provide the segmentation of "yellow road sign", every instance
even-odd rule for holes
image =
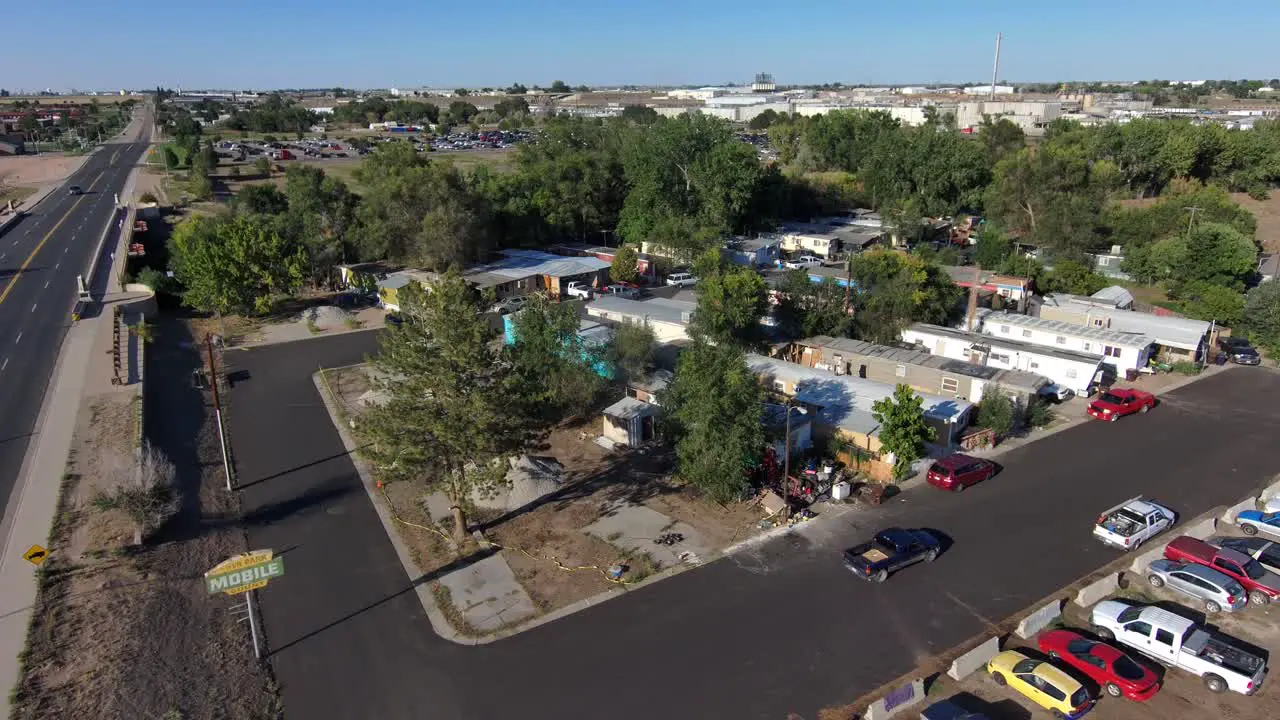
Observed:
[[[248,591],[265,587],[268,583],[268,579],[262,579],[251,584],[235,587],[229,590],[224,591],[224,594],[229,595],[237,595]]]
[[[23,557],[34,565],[39,566],[48,558],[48,550],[40,545],[33,545],[24,553]]]
[[[273,556],[273,550],[260,550],[234,556],[224,561],[205,573],[206,577],[235,571],[244,568],[270,561]]]

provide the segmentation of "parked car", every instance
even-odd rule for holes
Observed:
[[[630,299],[639,299],[641,295],[639,288],[629,286],[621,284],[613,284],[603,288],[602,293]]]
[[[670,273],[665,280],[665,284],[669,286],[675,286],[682,287],[695,285],[698,279],[690,273],[684,272]]]
[[[1264,502],[1263,511],[1269,513],[1280,512],[1280,495],[1268,499]]]
[[[1124,697],[1141,702],[1148,700],[1160,690],[1160,678],[1150,669],[1134,660],[1128,655],[1114,646],[1091,640],[1071,630],[1052,630],[1039,635],[1038,647],[1052,659],[1058,660],[1083,673],[1096,683],[1111,697]]]
[[[83,191],[80,186],[76,185],[71,185],[68,189],[69,194],[73,196],[81,195]]]
[[[1155,406],[1156,401],[1154,396],[1149,393],[1134,389],[1125,388],[1105,391],[1087,407],[1087,413],[1094,418],[1113,422],[1124,416],[1136,413],[1144,413]]]
[[[1212,536],[1205,541],[1216,547],[1235,550],[1255,560],[1266,569],[1274,573],[1280,574],[1280,544],[1260,537],[1242,537]]]
[[[1218,548],[1202,540],[1188,536],[1178,536],[1164,547],[1165,559],[1208,566],[1238,581],[1248,593],[1249,602],[1258,606],[1264,606],[1280,595],[1280,575],[1269,571],[1251,557],[1227,548]]]
[[[1264,512],[1256,510],[1246,510],[1237,514],[1235,523],[1245,535],[1252,535],[1265,534],[1280,538],[1280,512]]]
[[[518,311],[524,308],[528,301],[528,298],[524,296],[512,296],[495,303],[490,309],[490,311],[504,315]]]
[[[1167,508],[1144,499],[1140,496],[1124,502],[1100,514],[1093,529],[1093,535],[1106,544],[1124,550],[1137,549],[1147,540],[1173,525],[1177,516]]]
[[[1071,389],[1056,383],[1050,383],[1040,388],[1037,394],[1042,398],[1057,403],[1064,402],[1075,396],[1075,392]]]
[[[1260,355],[1247,339],[1233,337],[1219,338],[1218,345],[1219,349],[1233,363],[1244,365],[1259,365],[1261,361]]]
[[[564,287],[564,294],[570,297],[579,297],[588,300],[592,299],[594,295],[592,288],[588,283],[581,281],[570,281]]]
[[[972,712],[950,699],[934,703],[921,711],[920,720],[990,720],[989,717],[979,712]]]
[[[894,527],[878,532],[872,540],[844,551],[844,562],[847,568],[859,576],[878,583],[884,582],[891,573],[918,562],[933,562],[941,552],[941,544],[934,535],[925,530],[911,530]]]
[[[1031,658],[1016,650],[1008,650],[999,653],[987,663],[986,668],[997,685],[1010,687],[1058,717],[1076,719],[1089,712],[1096,700],[1081,683],[1050,663]]]
[[[1188,619],[1154,606],[1139,605],[1117,600],[1105,600],[1095,605],[1091,613],[1091,626],[1094,633],[1106,641],[1114,640],[1162,663],[1201,677],[1210,692],[1219,693],[1229,690],[1251,696],[1259,690],[1267,673],[1266,660],[1237,646],[1238,641],[1227,636],[1213,633]]]
[[[822,265],[822,260],[815,256],[806,255],[784,262],[784,268],[789,269],[803,269],[813,267],[818,267]]]
[[[1247,594],[1239,582],[1211,568],[1202,565],[1178,562],[1165,559],[1158,559],[1149,563],[1147,579],[1150,585],[1157,588],[1166,587],[1201,601],[1206,612],[1211,614],[1226,611],[1232,612],[1244,608],[1248,602]]]
[[[939,459],[930,466],[926,476],[928,483],[942,489],[959,492],[970,486],[987,479],[994,475],[997,469],[995,464],[988,460],[976,458],[961,453],[957,453]]]

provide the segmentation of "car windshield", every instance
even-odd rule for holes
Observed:
[[[1113,670],[1116,676],[1128,680],[1138,680],[1143,678],[1146,674],[1144,669],[1133,660],[1126,655],[1122,655],[1113,663]]]
[[[1117,617],[1118,622],[1123,623],[1127,623],[1137,619],[1141,616],[1142,607],[1138,606],[1130,606],[1121,612]]]
[[[1114,404],[1124,404],[1125,399],[1113,393],[1103,393],[1099,399],[1104,402]]]
[[[1089,699],[1088,691],[1082,687],[1072,694],[1071,699],[1071,704],[1073,708],[1078,708],[1086,704]]]
[[[1244,572],[1251,580],[1260,580],[1269,573],[1260,563],[1255,560],[1251,559],[1244,564]]]

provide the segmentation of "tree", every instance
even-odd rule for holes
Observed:
[[[930,264],[918,257],[886,250],[878,250],[856,255],[849,261],[849,272],[852,282],[851,292],[857,336],[870,341],[885,344],[897,342],[903,329],[914,322],[943,324],[959,305],[963,293],[937,265]]]
[[[184,286],[183,300],[185,304],[198,310],[225,314],[235,312],[252,312],[260,314],[269,311],[276,296],[296,290],[300,285],[305,259],[300,250],[291,250],[265,219],[254,216],[238,216],[228,220],[197,216],[178,224],[170,240],[170,266],[176,280]]]
[[[525,95],[527,92],[527,87],[519,83],[514,83],[513,85],[507,88],[505,92],[510,95]]]
[[[162,159],[165,169],[171,171],[175,169],[179,166],[179,159],[174,149],[169,144],[161,146],[161,153]]]
[[[1071,260],[1064,260],[1055,264],[1054,268],[1047,273],[1046,291],[1082,295],[1091,295],[1107,286],[1109,282],[1105,277],[1097,273],[1084,264]]]
[[[974,263],[985,269],[996,269],[1002,266],[1005,261],[1013,252],[1013,244],[1004,234],[990,227],[983,227],[979,234],[974,249],[972,258]]]
[[[571,88],[561,80],[555,80],[548,89],[548,92],[553,93],[568,93],[572,92]]]
[[[748,123],[748,128],[752,130],[766,130],[780,120],[784,116],[769,108],[753,117]]]
[[[981,399],[978,405],[977,422],[978,426],[993,431],[997,438],[1003,437],[1013,430],[1016,420],[1016,409],[1015,404],[999,385],[988,384],[984,387]]]
[[[848,336],[853,328],[853,319],[847,302],[849,294],[844,287],[830,277],[819,283],[814,283],[805,270],[791,270],[786,273],[779,288],[780,300],[775,312],[779,329],[789,337],[810,337],[815,335]]]
[[[653,329],[646,324],[631,322],[624,322],[615,327],[608,351],[608,357],[622,379],[635,379],[644,376],[655,355],[656,347],[656,337]]]
[[[1194,228],[1187,239],[1185,251],[1172,269],[1177,283],[1201,281],[1243,292],[1247,280],[1257,269],[1258,248],[1253,240],[1231,226],[1217,223],[1204,223]]]
[[[358,429],[368,444],[365,451],[384,478],[420,483],[426,492],[441,491],[451,500],[455,538],[462,539],[467,534],[466,506],[473,495],[488,495],[505,484],[506,463],[501,458],[518,446],[518,419],[511,415],[512,398],[508,394],[509,365],[503,361],[496,333],[482,313],[479,298],[456,271],[449,271],[428,290],[412,283],[398,291],[404,323],[389,327],[382,337],[379,352],[370,359],[377,378],[373,385],[385,396],[385,402],[371,406],[361,417]]]
[[[357,199],[340,179],[328,177],[322,169],[312,166],[294,166],[287,169],[284,194],[287,198],[290,223],[298,239],[307,249],[311,267],[311,280],[318,284],[332,282],[335,265],[346,261],[348,254],[347,234],[354,222]]]
[[[546,422],[554,422],[567,415],[578,415],[588,409],[602,387],[602,379],[595,369],[604,358],[601,349],[585,346],[579,332],[580,320],[574,307],[566,303],[552,303],[544,296],[537,296],[511,318],[513,343],[508,348],[512,368],[509,380],[514,396],[518,398],[526,416]]]
[[[923,456],[926,442],[934,440],[934,431],[925,421],[922,398],[907,384],[898,384],[891,396],[874,402],[872,414],[880,424],[879,435],[882,452],[894,455],[893,473],[897,480],[905,478],[913,462]]]
[[[270,215],[283,214],[288,208],[288,198],[276,186],[264,183],[260,184],[256,183],[243,186],[233,198],[233,207],[243,212]]]
[[[979,128],[978,136],[985,148],[991,163],[995,164],[1006,156],[1023,148],[1026,144],[1025,135],[1021,128],[1008,119],[1003,117],[992,121],[991,116],[984,116]]]
[[[759,380],[749,368],[742,352],[728,345],[713,345],[701,340],[697,340],[681,355],[674,377],[659,395],[659,401],[665,412],[664,421],[667,436],[675,440],[678,474],[681,479],[700,489],[717,502],[726,503],[738,500],[748,488],[747,470],[760,457],[765,439],[761,421],[764,395]]]
[[[642,105],[626,105],[620,113],[620,117],[626,121],[640,125],[647,125],[656,122],[660,117],[655,109]]]
[[[623,244],[617,250],[610,267],[610,279],[621,282],[634,283],[638,276],[638,254],[633,245]]]
[[[254,167],[257,174],[263,177],[270,177],[272,169],[271,161],[265,157],[260,157],[255,160]]]
[[[766,291],[767,287],[763,278],[752,270],[745,268],[739,268],[726,273],[700,276],[697,297],[697,305],[691,324],[691,333],[715,342],[749,346],[757,342],[761,335],[761,321],[767,307]]]
[[[1280,354],[1280,283],[1274,280],[1257,285],[1248,292],[1244,309],[1242,327],[1253,340],[1273,355]]]
[[[465,88],[457,88],[454,92],[455,95],[459,97],[465,97],[470,95],[470,91]]]
[[[203,200],[211,198],[213,193],[212,181],[209,176],[209,167],[205,165],[206,160],[201,152],[190,155],[191,165],[188,177],[188,190],[193,197]]]
[[[1246,299],[1244,293],[1231,288],[1213,284],[1203,281],[1195,281],[1181,285],[1177,295],[1187,316],[1202,320],[1215,321],[1219,324],[1229,327],[1238,327],[1243,319]]]

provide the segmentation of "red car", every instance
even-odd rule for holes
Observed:
[[[1106,693],[1113,697],[1124,697],[1141,702],[1150,699],[1160,688],[1159,679],[1153,671],[1135,661],[1122,651],[1110,645],[1094,641],[1074,632],[1066,630],[1053,630],[1042,634],[1038,639],[1039,648],[1053,659],[1061,661],[1084,674],[1101,686]]]
[[[959,492],[970,486],[989,478],[996,473],[996,465],[990,461],[957,453],[940,459],[931,465],[927,474],[927,482],[941,489]]]
[[[1107,390],[1087,406],[1087,413],[1094,418],[1113,422],[1122,416],[1138,413],[1144,413],[1155,406],[1156,400],[1152,394],[1129,388]]]
[[[1280,575],[1271,572],[1251,557],[1232,549],[1216,547],[1204,541],[1188,536],[1179,536],[1166,545],[1164,551],[1165,558],[1176,562],[1193,563],[1209,567],[1238,581],[1249,594],[1249,605],[1263,606],[1280,599]]]

